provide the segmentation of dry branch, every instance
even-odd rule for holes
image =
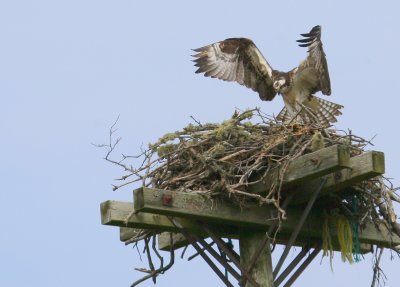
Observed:
[[[231,118],[219,124],[202,123],[192,117],[196,124],[190,124],[181,130],[164,135],[155,143],[151,144],[137,156],[122,155],[121,159],[113,159],[114,151],[121,138],[114,139],[116,121],[110,129],[108,143],[96,146],[107,149],[105,160],[122,168],[124,174],[118,180],[119,184],[113,186],[114,190],[140,182],[141,186],[160,189],[202,194],[212,200],[216,198],[231,201],[241,207],[247,206],[248,202],[272,205],[277,211],[277,217],[284,221],[285,210],[281,208],[282,199],[286,196],[283,186],[286,173],[291,163],[297,158],[321,148],[340,144],[349,147],[351,157],[363,154],[367,145],[372,143],[352,133],[316,125],[306,125],[296,124],[284,125],[257,109],[240,112],[235,112]],[[400,227],[397,223],[392,201],[399,202],[400,198],[396,193],[390,182],[380,176],[373,179],[363,181],[339,194],[334,194],[316,204],[329,216],[346,216],[357,228],[367,222],[385,222],[392,232],[400,236]],[[154,280],[158,274],[163,272],[173,264],[173,254],[171,254],[171,262],[166,266],[155,269],[151,256],[150,241],[158,231],[138,231],[133,238],[129,239],[128,243],[144,242],[150,268],[145,270],[148,274],[145,278]],[[266,178],[271,181],[265,193],[257,194],[250,192],[252,187]],[[314,165],[320,164],[319,159],[315,157]],[[160,259],[159,254],[155,255]]]

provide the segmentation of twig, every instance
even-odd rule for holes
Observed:
[[[376,253],[375,256],[375,261],[373,271],[373,276],[372,280],[371,287],[374,287],[379,286],[381,273],[382,271],[379,265],[383,252],[384,248],[378,248]],[[380,250],[378,256],[378,249]]]
[[[201,127],[202,126],[201,122],[196,119],[191,115],[190,118],[197,124]]]
[[[158,269],[154,270],[149,274],[134,282],[131,286],[132,287],[136,286],[142,282],[148,279],[153,278],[158,275],[161,274],[162,274],[173,266],[175,258],[175,257],[174,251],[172,245],[171,243],[170,254],[170,261],[165,267],[161,267]],[[171,236],[171,241],[172,239],[172,234]]]

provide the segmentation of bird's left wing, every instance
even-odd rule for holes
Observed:
[[[298,40],[296,41],[300,43],[299,46],[302,47],[308,47],[308,56],[306,60],[298,67],[298,73],[299,79],[306,78],[302,75],[312,75],[315,77],[313,87],[310,87],[313,93],[320,91],[325,95],[330,95],[331,93],[330,79],[328,69],[325,53],[324,54],[321,38],[321,26],[314,26],[309,33],[300,35],[306,38]]]
[[[206,73],[203,75],[227,81],[234,81],[251,89],[259,93],[260,99],[269,101],[273,99],[276,94],[273,84],[273,70],[256,46],[250,39],[242,38],[232,38],[193,50],[198,53],[193,55],[195,64],[198,68],[197,73]]]

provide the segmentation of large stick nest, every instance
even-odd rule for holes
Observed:
[[[281,193],[283,176],[289,163],[298,157],[324,147],[339,144],[348,145],[352,157],[362,154],[371,142],[348,131],[341,131],[316,125],[283,124],[264,114],[258,109],[235,113],[231,118],[219,124],[202,124],[196,120],[181,130],[165,135],[137,156],[123,156],[121,160],[111,160],[111,155],[120,139],[113,142],[113,126],[110,132],[110,143],[102,146],[108,149],[106,160],[122,167],[127,173],[119,179],[124,183],[114,186],[114,190],[138,182],[147,187],[200,193],[206,196],[234,200],[242,204],[248,200],[257,201],[261,204],[273,204],[284,218],[284,212],[280,207],[280,202],[285,193]],[[393,207],[393,201],[400,202],[391,183],[381,176],[360,183],[352,188],[353,192],[357,194],[358,208],[357,214],[351,213],[352,197],[347,193],[343,193],[343,198],[337,201],[337,206],[329,206],[334,209],[357,220],[359,225],[367,221],[384,221],[396,233],[400,235],[400,230]],[[247,192],[249,186],[257,183],[270,172],[277,169],[281,170],[266,194],[260,195]],[[137,236],[128,242],[143,240],[147,243],[155,233],[138,232]]]
[[[264,114],[258,108],[241,112],[235,112],[231,118],[219,124],[202,124],[196,120],[181,130],[165,135],[137,156],[123,156],[121,160],[117,161],[110,158],[112,153],[120,139],[113,142],[113,126],[110,131],[110,143],[102,146],[109,149],[105,159],[122,167],[128,173],[118,179],[124,183],[114,186],[114,190],[138,182],[147,187],[199,193],[212,197],[230,198],[241,201],[248,199],[256,200],[261,204],[273,204],[279,209],[279,203],[283,195],[281,194],[282,180],[289,163],[300,156],[322,148],[338,144],[347,145],[350,149],[351,156],[361,155],[371,142],[353,134],[349,131],[340,131],[332,128],[328,129],[322,126],[293,124],[285,125]],[[392,201],[400,201],[395,189],[383,175],[361,183],[353,188],[358,193],[360,221],[385,219],[391,226],[396,220]],[[247,192],[248,187],[258,182],[270,172],[277,169],[281,170],[271,186],[264,196]],[[347,192],[336,207],[344,210],[352,204]],[[134,160],[134,164],[128,162]],[[135,162],[138,167],[134,168]]]

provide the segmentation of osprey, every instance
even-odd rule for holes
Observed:
[[[195,64],[198,68],[197,73],[203,73],[207,76],[228,81],[235,81],[257,92],[261,100],[270,101],[278,94],[282,95],[285,106],[276,118],[281,121],[288,122],[295,120],[302,123],[320,123],[327,126],[336,121],[335,117],[341,114],[340,110],[343,106],[330,102],[313,95],[320,90],[324,95],[331,95],[330,81],[327,63],[321,40],[321,26],[314,26],[309,33],[301,34],[304,38],[297,41],[300,47],[308,47],[308,57],[297,67],[288,72],[275,71],[263,56],[252,40],[245,38],[231,38],[194,50],[197,54],[193,55]]]

